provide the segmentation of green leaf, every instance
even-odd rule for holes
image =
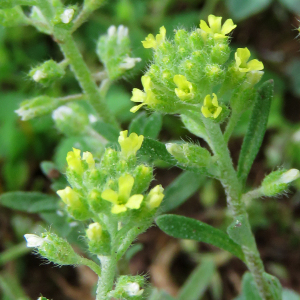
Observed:
[[[134,244],[126,251],[125,256],[126,261],[129,262],[134,255],[143,249],[143,244],[139,243],[135,243],[137,244]]]
[[[267,8],[267,6],[273,1],[271,0],[225,0],[225,3],[230,13],[234,20],[241,20],[249,17],[262,11]]]
[[[186,281],[185,283],[181,289],[177,298],[179,300],[197,300],[201,298],[212,280],[215,270],[215,266],[213,261],[209,260],[205,260],[196,268]]]
[[[20,192],[11,192],[1,195],[0,200],[1,205],[12,209],[34,213],[49,211],[56,211],[58,207],[58,197],[52,196],[37,192],[24,192],[18,191]]]
[[[175,300],[175,298],[174,298],[166,292],[162,290],[153,289],[153,290],[149,298],[147,299],[150,300]]]
[[[105,123],[101,121],[98,121],[94,123],[93,122],[92,126],[95,131],[96,131],[107,140],[111,142],[116,142],[118,139],[119,135],[119,131],[116,127],[109,124]]]
[[[196,176],[192,172],[186,171],[180,174],[164,191],[165,196],[163,201],[161,207],[162,212],[167,212],[174,209],[178,207],[188,199],[202,186],[205,181],[205,176],[202,175]]]
[[[300,12],[300,1],[298,0],[279,0],[280,3],[293,13],[295,14],[299,14]]]
[[[129,126],[129,131],[130,133],[134,132],[138,134],[139,135],[143,135],[150,138],[155,139],[158,135],[162,127],[162,115],[159,113],[155,112],[149,116],[147,116],[145,112],[142,112],[134,118]]]
[[[172,156],[166,149],[166,148],[165,144],[150,138],[145,137],[143,142],[141,148],[138,153],[141,155],[144,155],[150,158],[152,161],[157,160],[162,160],[172,165],[176,165],[176,161]]]
[[[265,133],[267,125],[271,102],[273,95],[273,89],[274,87],[273,80],[269,80],[264,83],[259,89],[256,97],[249,124],[246,135],[243,142],[239,158],[238,166],[237,170],[238,176],[243,184],[244,184],[250,171],[251,167],[256,156],[259,150],[263,140]]]
[[[300,300],[300,295],[293,291],[289,289],[283,289],[282,296],[282,300]]]
[[[207,224],[200,221],[194,219],[176,215],[163,215],[156,218],[156,222],[160,229],[166,233],[176,238],[189,239],[204,242],[215,246],[227,251],[231,253],[242,260],[244,260],[244,256],[241,247],[232,240],[226,233]]]

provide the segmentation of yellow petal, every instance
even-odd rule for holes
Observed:
[[[232,19],[227,19],[223,25],[222,28],[221,33],[225,35],[229,33],[234,29],[235,29],[237,25],[234,24]]]
[[[264,68],[264,67],[263,63],[257,60],[258,59],[254,59],[250,61],[249,60],[248,65],[247,63],[249,69],[254,71],[255,70],[260,71],[258,70],[263,70]]]
[[[139,89],[135,88],[134,88],[132,92],[132,96],[130,100],[134,102],[144,102],[146,98],[146,93],[145,93]]]
[[[82,159],[86,161],[89,167],[89,169],[94,169],[95,167],[95,163],[92,153],[91,153],[87,151],[83,153],[83,157]]]
[[[118,181],[119,187],[119,197],[121,197],[127,200],[129,197],[134,183],[134,179],[131,175],[127,174],[122,176],[121,176]]]
[[[221,23],[222,17],[217,17],[213,15],[209,15],[208,18],[208,22],[211,29],[213,33],[221,33]]]
[[[157,45],[157,43],[153,35],[154,34],[149,34],[145,39],[145,41],[142,41],[143,47],[146,48],[155,48]]]
[[[143,75],[141,79],[142,83],[142,84],[146,93],[150,90],[151,80],[150,76],[148,75],[144,75],[144,77]]]
[[[215,93],[211,94],[213,95],[213,98],[211,102],[212,104],[213,105],[217,107],[218,106],[218,102],[217,97]]]
[[[111,210],[111,213],[116,214],[118,214],[126,211],[128,209],[124,206],[126,205],[114,205]]]
[[[219,106],[213,115],[214,118],[216,119],[220,114],[222,110],[222,107]]]
[[[134,113],[139,110],[142,106],[146,105],[146,103],[141,103],[143,104],[137,105],[135,106],[130,109],[130,112]]]
[[[117,193],[114,191],[110,189],[109,189],[102,191],[101,197],[105,200],[110,202],[114,204],[117,204],[118,202],[118,193]]]
[[[211,33],[211,30],[207,24],[204,20],[201,20],[200,23],[200,28],[207,33]]]
[[[127,208],[134,209],[139,209],[143,200],[144,196],[140,194],[136,194],[136,195],[131,196],[125,205]]]
[[[176,84],[178,88],[182,89],[186,88],[186,82],[188,82],[185,76],[181,75],[175,75],[173,79],[174,83]]]
[[[201,109],[201,111],[204,116],[204,117],[208,118],[212,116],[212,115],[207,106],[202,106]]]

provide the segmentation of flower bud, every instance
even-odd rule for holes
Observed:
[[[130,45],[130,41],[128,35],[128,28],[122,25],[117,28],[114,26],[110,26],[106,35],[101,36],[98,41],[97,46],[97,54],[99,58],[104,65],[108,74],[109,79],[113,80],[117,79],[123,75],[126,71],[133,68],[137,62],[141,62],[141,58],[134,58],[130,57],[131,52]]]
[[[27,25],[28,23],[28,21],[22,10],[20,6],[14,6],[16,7],[5,9],[1,9],[0,12],[0,25],[1,25],[5,27],[11,27],[23,25]]]
[[[133,193],[135,194],[139,194],[145,192],[143,191],[147,190],[153,177],[153,169],[144,165],[141,165],[137,166],[134,172],[135,182],[133,189]]]
[[[146,196],[146,201],[145,201],[148,208],[152,210],[153,209],[155,209],[159,207],[164,197],[163,190],[164,192],[164,190],[161,185],[158,185],[151,189],[147,197]]]
[[[49,60],[38,66],[34,68],[29,72],[29,76],[36,82],[38,82],[46,86],[49,85],[58,79],[62,78],[65,74],[65,71],[63,66],[52,60]]]
[[[26,121],[36,117],[51,113],[54,110],[60,105],[60,101],[54,98],[53,98],[46,96],[40,96],[30,100],[26,100],[21,103],[19,109],[15,111],[21,118],[24,121]]]
[[[74,265],[78,263],[81,259],[79,255],[75,253],[73,249],[69,243],[55,234],[54,233],[46,232],[41,235],[41,237],[33,234],[25,234],[24,236],[27,242],[27,247],[32,247],[37,248],[38,253],[52,262],[59,265]]]
[[[300,174],[299,170],[295,169],[291,169],[287,171],[285,170],[278,170],[271,173],[267,176],[265,178],[262,183],[261,188],[263,195],[271,197],[282,193],[287,190],[291,182],[299,178]]]
[[[51,114],[57,128],[64,134],[72,136],[77,135],[84,134],[86,130],[86,126],[89,125],[89,119],[88,115],[81,105],[75,103],[71,103],[69,104],[58,108]]]
[[[189,143],[181,144],[169,143],[166,146],[167,151],[181,164],[185,165],[183,166],[194,167],[205,167],[209,164],[211,160],[211,156],[208,150],[199,146],[192,144],[187,144]]]
[[[91,223],[86,231],[86,235],[88,239],[89,250],[93,253],[97,254],[98,255],[110,255],[111,246],[110,243],[110,236],[108,232],[108,231],[102,229],[102,226],[98,223]]]
[[[125,276],[120,276],[117,281],[115,289],[109,293],[109,297],[116,298],[114,299],[134,300],[138,300],[143,299],[143,294],[144,290],[142,289],[143,285],[144,287],[145,281],[144,277],[140,276],[129,276],[123,275]]]

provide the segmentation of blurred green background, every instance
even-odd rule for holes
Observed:
[[[275,93],[266,136],[262,147],[252,169],[248,182],[249,187],[257,187],[265,175],[279,166],[287,168],[300,168],[300,56],[299,30],[300,0],[130,0],[113,0],[107,2],[73,35],[90,69],[96,73],[102,68],[95,52],[95,45],[99,35],[104,34],[110,25],[122,24],[128,27],[132,43],[133,57],[142,57],[142,62],[125,78],[117,82],[110,88],[107,99],[111,109],[126,130],[134,115],[129,112],[131,91],[135,87],[141,88],[140,78],[151,58],[152,52],[143,48],[141,42],[148,33],[157,33],[160,26],[164,25],[169,36],[174,29],[195,27],[211,13],[224,18],[232,18],[237,25],[232,35],[232,48],[246,47],[265,64],[265,80],[273,78],[275,82]],[[70,71],[63,79],[48,88],[44,88],[30,81],[26,74],[31,68],[48,59],[59,61],[63,58],[58,47],[51,38],[38,32],[32,27],[16,27],[6,28],[0,27],[0,193],[19,190],[51,193],[51,176],[45,176],[40,168],[40,162],[53,159],[59,167],[64,165],[65,154],[69,149],[72,142],[60,135],[54,126],[50,115],[30,121],[22,122],[14,112],[21,101],[43,94],[55,97],[82,92]],[[26,299],[36,299],[40,292],[53,299],[93,299],[90,292],[95,280],[92,273],[83,268],[54,268],[48,265],[39,266],[42,261],[28,253],[23,241],[23,234],[38,229],[44,221],[36,215],[0,207],[0,251],[5,254],[8,249],[15,249],[12,256],[0,256],[0,296],[3,300]],[[279,277],[284,287],[290,288],[300,293],[300,194],[297,190],[298,180],[287,197],[257,200],[249,205],[250,218],[267,271]],[[133,274],[150,272],[150,282],[175,294],[195,266],[197,255],[213,250],[206,245],[187,245],[174,240],[162,233],[155,227],[140,237],[139,241],[145,249],[135,256],[128,265]],[[226,226],[225,196],[219,183],[208,178],[197,193],[174,212],[196,218],[219,227]],[[219,276],[203,299],[231,299],[238,294],[242,274],[246,268],[235,259],[225,259],[219,266]],[[160,140],[165,141],[184,139],[198,140],[195,136],[189,136],[179,119],[173,116],[164,116]],[[239,123],[229,144],[233,159],[236,163],[247,122],[247,115]],[[181,172],[177,169],[157,168],[156,180],[166,186]],[[171,261],[161,263],[164,270],[157,270],[157,262],[165,251],[171,251]],[[161,283],[158,279],[162,274],[167,279]],[[75,4],[81,1],[65,1],[66,4]]]

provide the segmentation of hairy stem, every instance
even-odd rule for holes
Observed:
[[[204,123],[208,135],[210,139],[210,146],[218,159],[221,175],[221,180],[226,192],[228,205],[231,209],[235,217],[241,216],[245,216],[247,222],[249,222],[244,202],[242,202],[242,186],[238,179],[231,159],[230,154],[219,125],[208,119],[203,116],[200,117],[199,122]],[[246,263],[253,276],[259,292],[263,300],[272,300],[270,293],[269,286],[267,282],[263,276],[264,270],[263,264],[261,260],[260,255],[256,246],[253,234],[251,232],[248,240],[254,240],[254,247],[250,249],[244,245],[241,245],[245,256]]]
[[[227,124],[224,134],[224,139],[227,144],[235,127],[240,118],[240,114],[238,113],[233,112]]]
[[[117,122],[105,103],[104,98],[101,94],[96,84],[93,79],[90,71],[85,63],[79,50],[71,35],[67,33],[64,38],[59,44],[62,51],[65,57],[69,62],[77,80],[84,91],[86,95],[88,100],[93,107],[104,122],[114,125],[115,127],[119,127]]]
[[[96,263],[91,260],[82,257],[80,261],[80,264],[87,266],[92,270],[100,277],[101,275],[101,270],[100,266],[96,264]]]
[[[99,277],[97,289],[96,294],[96,300],[108,300],[107,294],[113,289],[114,277],[115,279],[117,261],[115,257],[113,256],[98,256],[99,259],[101,263],[101,269],[102,273],[100,277]]]

